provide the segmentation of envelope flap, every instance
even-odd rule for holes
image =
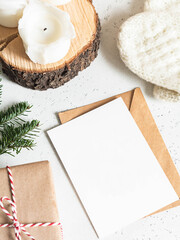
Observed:
[[[91,104],[80,107],[73,109],[65,111],[59,113],[59,117],[62,124],[67,122],[77,117],[90,111],[107,103],[111,101],[116,99],[117,98],[122,97],[128,109],[130,109],[131,103],[133,98],[134,90],[128,92],[114,96],[100,101],[92,103]]]
[[[136,89],[134,92],[133,101],[132,100],[130,111],[133,117],[145,138],[150,147],[157,159],[165,173],[179,197],[180,197],[180,177],[176,168],[173,162],[165,144],[163,140],[155,122],[150,111],[142,93],[140,89]]]

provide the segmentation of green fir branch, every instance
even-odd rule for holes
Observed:
[[[31,109],[32,105],[31,107],[27,102],[21,102],[19,103],[14,105],[3,111],[0,111],[0,155],[5,154],[5,153],[14,156],[12,152],[14,152],[17,154],[21,152],[21,150],[25,148],[25,149],[29,150],[33,148],[36,144],[35,142],[35,138],[39,132],[38,128],[40,123],[38,120],[34,120],[30,122],[27,122],[23,119],[20,117],[25,117],[27,112]],[[0,84],[0,103],[1,105],[2,89],[2,85]],[[0,83],[1,83],[1,77],[0,79]]]
[[[0,106],[2,102],[1,96],[2,98],[2,85],[0,85]],[[0,77],[0,84],[2,80]]]
[[[37,120],[32,120],[34,121],[24,123],[17,127],[15,127],[12,125],[6,125],[3,130],[0,131],[2,136],[2,137],[0,141],[0,155],[6,153],[12,155],[10,151],[14,151],[18,154],[23,148],[30,149],[35,146],[34,137],[38,136],[36,134],[36,132],[34,135],[34,130],[37,130],[39,125],[39,121]]]
[[[13,151],[17,153],[15,154],[19,154],[23,148],[27,149],[28,150],[32,149],[36,144],[35,142],[34,144],[34,140],[26,139],[22,139],[24,138],[17,140],[15,140],[17,141],[8,146],[8,148],[4,149],[3,149],[2,153],[0,149],[0,154],[4,154],[4,153],[8,154],[12,156],[15,156],[10,152]]]
[[[17,124],[23,121],[20,117],[21,116],[25,116],[25,112],[26,112],[33,106],[31,106],[26,102],[22,102],[20,103],[19,103],[10,107],[6,110],[0,112],[0,127],[2,127],[7,124],[11,124],[11,125],[16,123]]]

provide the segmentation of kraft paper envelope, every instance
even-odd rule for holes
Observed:
[[[138,87],[137,89],[118,95],[114,96],[110,98],[81,107],[63,112],[59,113],[59,117],[62,124],[63,124],[75,118],[107,103],[117,98],[121,97],[124,101],[135,121],[145,138],[155,156],[156,157],[165,173],[173,187],[180,199],[180,177],[163,140],[158,129],[149,109],[142,93]],[[180,206],[180,200],[175,202],[156,212],[160,212],[175,207]]]

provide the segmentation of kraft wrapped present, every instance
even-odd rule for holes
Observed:
[[[14,208],[11,206],[10,202],[5,199],[1,199],[5,209],[3,212],[2,205],[0,211],[0,226],[7,224],[11,225],[13,227],[0,227],[0,235],[0,239],[9,240],[28,240],[32,239],[39,240],[62,240],[62,228],[59,219],[54,188],[52,174],[49,161],[44,161],[35,163],[12,167],[10,170],[12,173],[12,179],[14,187],[15,199],[16,199],[17,221],[13,217],[13,212]],[[11,184],[8,169],[4,168],[5,169],[0,169],[0,198],[5,197],[9,198],[12,202],[13,206],[13,193],[12,189],[13,187]],[[25,227],[24,229],[28,232],[30,236],[23,231],[23,227],[18,233],[19,224],[36,224],[37,227]],[[7,210],[11,214],[10,219],[7,215],[4,211]],[[45,226],[37,226],[41,223]],[[20,232],[20,238],[18,235]]]

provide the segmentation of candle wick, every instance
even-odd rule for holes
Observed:
[[[45,31],[48,29],[46,28],[42,29]]]

